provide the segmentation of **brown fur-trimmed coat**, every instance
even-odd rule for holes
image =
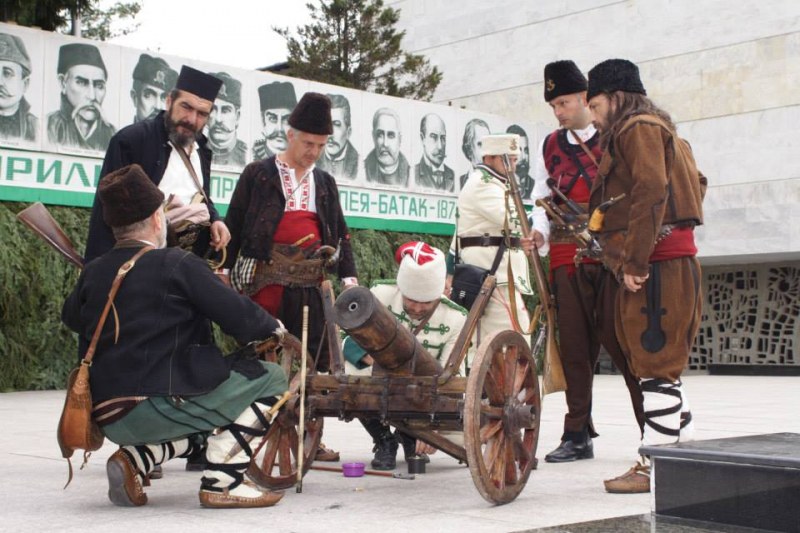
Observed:
[[[598,177],[593,186],[590,202],[590,211],[609,198],[625,194],[625,198],[608,208],[599,238],[604,249],[604,262],[616,275],[627,274],[643,276],[649,272],[649,259],[654,248],[656,239],[663,225],[670,224],[695,226],[703,223],[702,202],[708,181],[698,170],[689,144],[678,136],[660,119],[653,115],[638,115],[628,119],[615,135],[604,152],[599,166]]]

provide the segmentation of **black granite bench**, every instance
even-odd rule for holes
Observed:
[[[800,433],[776,433],[771,434],[680,443],[660,446],[642,446],[640,453],[651,457],[653,467],[654,513],[660,515],[776,531],[800,532]]]

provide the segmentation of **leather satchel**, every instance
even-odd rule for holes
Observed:
[[[506,239],[503,237],[494,260],[491,269],[486,269],[469,264],[463,263],[459,263],[454,266],[454,272],[451,287],[451,292],[450,299],[468,310],[470,310],[475,301],[486,278],[490,274],[494,275],[498,267],[506,247]],[[459,262],[458,246],[456,249],[456,261]]]
[[[98,450],[104,442],[104,436],[92,415],[93,404],[91,395],[89,370],[101,332],[121,282],[137,261],[143,254],[153,249],[153,246],[146,246],[120,267],[110,290],[107,302],[96,328],[88,350],[78,367],[71,371],[68,378],[66,398],[57,429],[57,440],[63,456],[68,461],[69,471],[68,480],[64,488],[69,485],[73,477],[73,470],[70,458],[76,450],[84,450],[84,458],[81,469],[86,465],[92,452]]]

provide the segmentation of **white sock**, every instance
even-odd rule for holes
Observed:
[[[155,466],[159,465],[175,457],[185,454],[189,448],[189,438],[184,438],[178,440],[160,444],[150,445],[124,446],[122,448],[129,454],[140,473],[145,476],[151,472]]]
[[[681,416],[680,423],[681,423],[679,441],[684,442],[694,440],[695,429],[689,401],[683,385],[681,384],[680,392],[681,391],[682,406],[680,416]]]
[[[673,383],[666,380],[656,379],[642,379],[641,384],[643,395],[643,405],[645,413],[645,420],[642,445],[657,445],[677,442],[680,432],[680,418],[681,406],[680,383]]]

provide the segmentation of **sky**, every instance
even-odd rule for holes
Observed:
[[[287,57],[285,39],[272,30],[272,26],[287,27],[294,33],[296,28],[311,21],[306,4],[309,0],[141,0],[142,8],[135,21],[141,24],[133,33],[108,41],[119,45],[168,54],[246,69],[253,69],[285,61]],[[113,5],[116,0],[102,0],[101,6]]]

